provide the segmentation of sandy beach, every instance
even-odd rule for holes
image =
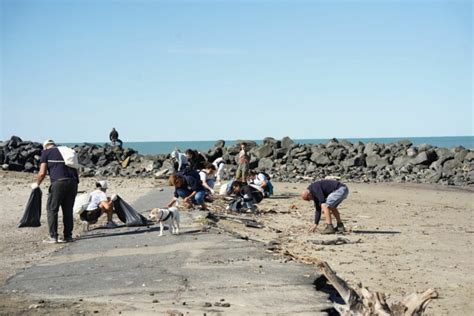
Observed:
[[[426,311],[428,315],[469,315],[474,309],[473,277],[472,272],[474,266],[473,247],[474,221],[473,188],[458,188],[435,185],[393,184],[361,184],[349,183],[350,193],[348,199],[339,207],[348,232],[343,236],[351,243],[339,245],[323,245],[320,241],[331,240],[338,237],[306,233],[314,214],[313,204],[299,199],[299,193],[309,184],[275,183],[275,196],[264,200],[259,206],[261,215],[251,217],[264,224],[264,229],[251,228],[230,220],[220,220],[217,226],[222,229],[236,232],[249,238],[265,242],[274,241],[281,243],[279,253],[286,254],[288,258],[317,258],[328,262],[335,271],[353,287],[359,282],[373,290],[390,294],[390,300],[397,300],[410,292],[420,292],[432,287],[438,291],[439,298],[431,302]],[[0,178],[0,215],[0,248],[2,255],[0,259],[0,280],[1,284],[20,270],[45,260],[56,250],[69,245],[46,245],[41,242],[47,235],[46,213],[43,208],[41,228],[16,228],[30,193],[29,184],[35,179],[33,174],[0,171]],[[148,178],[139,179],[109,178],[109,194],[118,193],[127,201],[131,203],[154,188],[166,185],[165,181]],[[0,309],[7,313],[28,313],[28,306],[32,303],[28,298],[3,294]],[[62,302],[55,307],[34,309],[34,314],[59,313],[66,310],[68,303]],[[92,191],[96,178],[82,178],[78,191]],[[113,313],[107,306],[91,306],[82,308],[91,311],[98,310]],[[48,178],[42,186],[44,206],[47,198]],[[212,211],[221,212],[218,202],[210,205]],[[75,235],[80,243],[79,225],[75,226]]]

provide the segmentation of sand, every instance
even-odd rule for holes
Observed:
[[[317,233],[308,234],[307,229],[313,220],[314,210],[312,203],[301,200],[298,193],[309,184],[275,183],[276,196],[265,200],[258,206],[263,214],[253,217],[265,225],[263,229],[249,228],[237,222],[225,220],[219,222],[219,227],[265,242],[278,241],[283,249],[298,257],[318,258],[328,262],[337,274],[354,286],[359,282],[373,290],[390,294],[390,300],[397,300],[410,292],[420,292],[430,288],[436,289],[440,296],[428,305],[427,315],[468,315],[474,310],[473,275],[474,262],[473,245],[474,237],[473,200],[473,188],[458,188],[430,185],[400,184],[349,184],[350,194],[340,207],[341,215],[349,232],[343,237],[354,243],[338,245],[320,245],[321,241],[333,240],[338,236],[323,236]],[[68,245],[48,245],[41,242],[47,235],[46,215],[43,211],[41,228],[16,228],[30,193],[29,184],[35,179],[33,174],[0,171],[0,251],[0,280],[2,284],[19,270],[47,259],[55,251]],[[132,202],[152,189],[166,184],[162,181],[151,179],[133,179],[113,178],[109,180],[110,193],[119,193],[126,200]],[[0,310],[13,313],[17,310],[25,311],[32,302],[22,297],[3,294],[0,298]],[[52,312],[59,314],[72,308],[73,303],[59,302],[47,305],[49,309],[34,309],[35,314]],[[90,191],[94,186],[96,178],[82,178],[78,191]],[[98,310],[102,312],[108,307],[82,304],[81,310],[90,311]],[[43,204],[45,204],[49,178],[42,186],[44,194]],[[79,225],[75,226],[75,235],[80,236]],[[217,202],[212,208],[218,209]]]

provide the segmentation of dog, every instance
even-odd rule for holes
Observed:
[[[170,228],[172,234],[179,235],[180,215],[178,208],[174,207],[169,207],[171,208],[165,209],[155,208],[150,211],[149,219],[159,222],[160,226],[160,235],[158,236],[163,236],[164,226],[165,222]]]

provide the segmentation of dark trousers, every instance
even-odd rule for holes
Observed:
[[[73,209],[75,198],[77,194],[78,186],[77,181],[73,179],[61,179],[52,183],[49,189],[49,194],[47,204],[47,216],[49,229],[49,233],[52,238],[58,238],[58,218],[59,206],[62,210],[64,230],[64,238],[71,238],[73,229]]]

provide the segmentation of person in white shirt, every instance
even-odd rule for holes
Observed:
[[[175,168],[177,172],[182,171],[187,168],[188,164],[188,160],[185,154],[176,149],[171,153],[171,157],[175,163]]]
[[[225,165],[224,161],[222,157],[218,157],[220,158],[215,159],[212,164],[214,165],[217,170],[216,173],[216,185],[221,185],[221,181],[223,180],[224,174],[224,169]]]
[[[214,175],[216,171],[216,167],[212,164],[208,162],[204,163],[204,167],[199,173],[200,178],[203,186],[206,190],[212,194],[215,194],[214,188],[215,184],[215,179]]]
[[[87,222],[89,224],[94,224],[98,221],[99,217],[103,214],[107,214],[107,221],[106,228],[113,228],[117,226],[112,220],[113,214],[113,201],[106,195],[107,185],[107,181],[103,180],[96,183],[96,190],[90,193],[89,198],[89,203],[85,211],[80,214],[80,217],[83,222]]]
[[[265,173],[261,172],[256,172],[252,169],[249,173],[249,183],[257,186],[261,188],[264,195],[266,197],[273,195],[273,186],[269,178]]]

